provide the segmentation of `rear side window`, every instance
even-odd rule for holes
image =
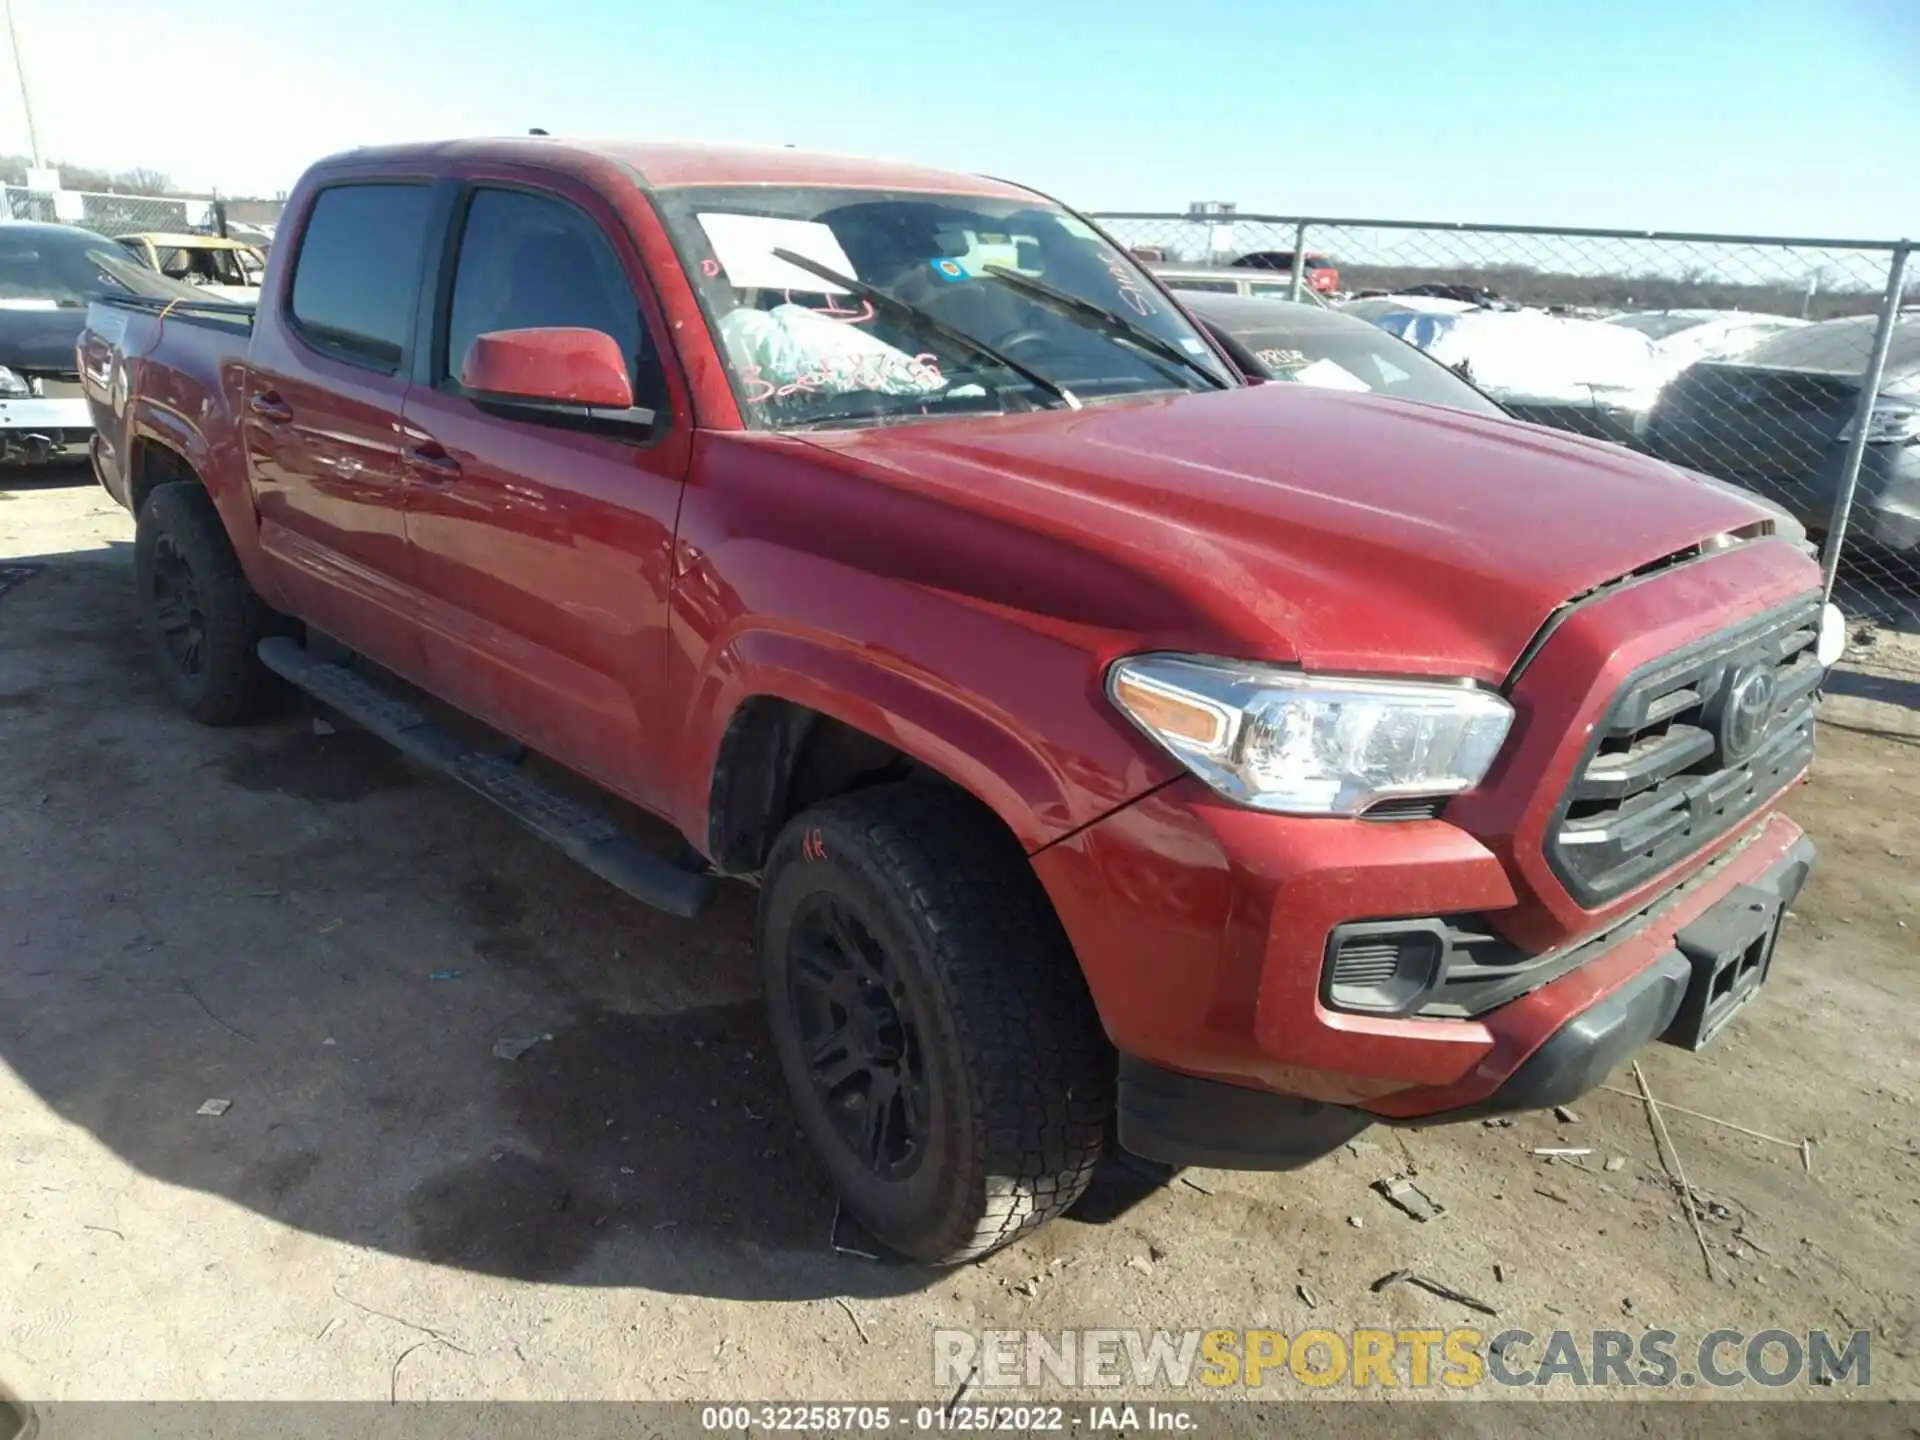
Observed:
[[[298,251],[290,305],[292,318],[302,337],[315,347],[350,362],[391,373],[399,368],[411,319],[432,195],[425,185],[361,184],[332,186],[317,195]]]
[[[616,252],[596,222],[572,205],[556,198],[512,190],[478,189],[468,207],[457,258],[440,380],[456,382],[462,362],[475,336],[494,331],[551,327],[585,328],[611,335],[627,358],[637,405],[665,409],[666,393],[661,360],[644,327],[640,308]]]

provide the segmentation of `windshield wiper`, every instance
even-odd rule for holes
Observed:
[[[1105,308],[1001,265],[987,264],[983,272],[1004,284],[1039,301],[1057,313],[1117,340],[1176,363],[1186,370],[1199,376],[1215,388],[1231,388],[1230,382],[1172,343]]]
[[[879,289],[784,248],[775,247],[770,253],[776,258],[804,270],[872,303],[876,311],[939,341],[963,350],[1013,373],[1069,409],[1080,409],[1082,403],[1068,390],[986,344],[930,314]]]

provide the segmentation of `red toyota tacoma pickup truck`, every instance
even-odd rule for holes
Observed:
[[[1763,511],[1643,456],[1518,424],[1377,397],[1247,380],[1231,352],[1102,231],[1046,196],[998,180],[793,152],[526,139],[362,150],[314,166],[291,199],[256,312],[132,301],[95,305],[79,345],[101,483],[134,514],[141,620],[167,684],[195,718],[226,725],[260,715],[279,675],[493,800],[640,899],[689,915],[723,877],[755,884],[770,1024],[799,1117],[846,1204],[886,1243],[929,1262],[980,1256],[1072,1206],[1110,1141],[1167,1164],[1289,1168],[1380,1122],[1428,1121],[1568,1102],[1651,1039],[1703,1044],[1766,978],[1781,914],[1808,874],[1813,848],[1776,802],[1811,760],[1815,690],[1839,636],[1815,567]],[[527,750],[672,823],[688,844],[678,862],[644,848],[577,795],[514,760]],[[507,748],[474,748],[428,713],[476,716]]]

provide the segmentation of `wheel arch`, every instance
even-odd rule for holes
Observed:
[[[1040,741],[931,678],[890,666],[825,637],[754,632],[735,638],[704,680],[683,751],[687,773],[701,780],[683,800],[687,834],[700,837],[717,868],[729,873],[755,873],[787,819],[810,804],[864,786],[913,777],[968,793],[1030,854],[1072,827],[1065,780]]]

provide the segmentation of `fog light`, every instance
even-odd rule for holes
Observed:
[[[1437,919],[1354,923],[1337,926],[1329,936],[1322,988],[1322,1000],[1334,1009],[1374,1014],[1399,1015],[1415,1012],[1444,977],[1449,942],[1446,924]]]

